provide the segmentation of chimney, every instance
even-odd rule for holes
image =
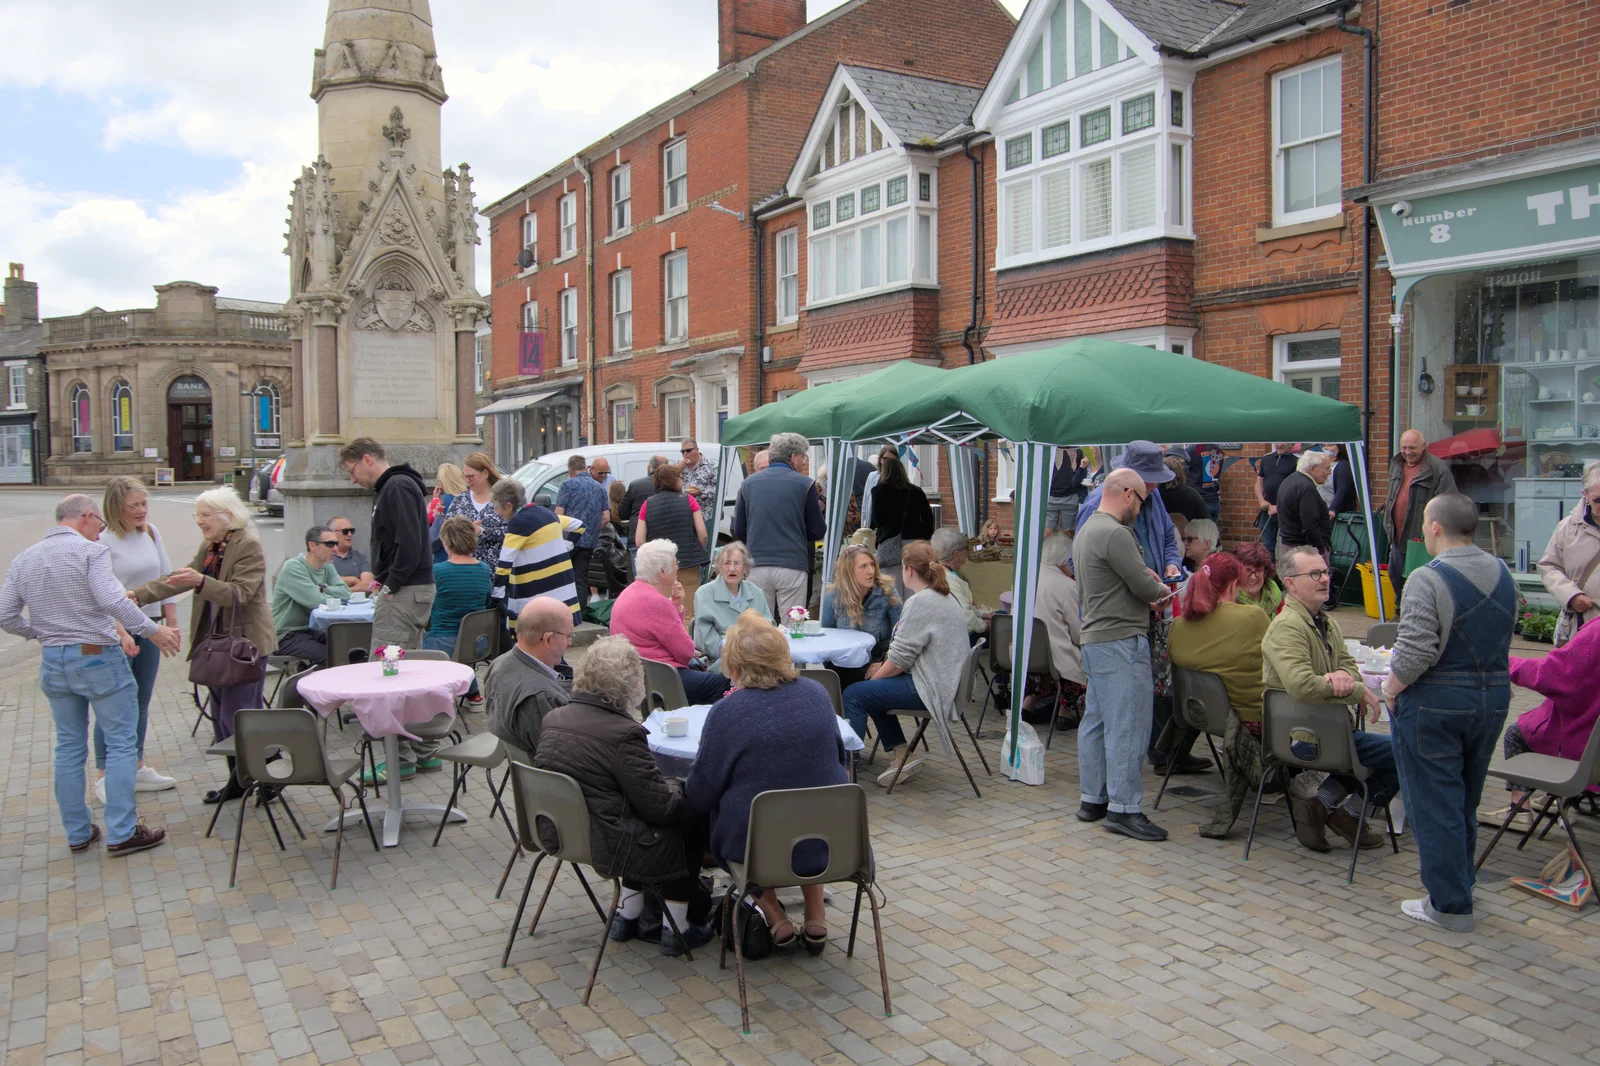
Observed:
[[[20,263],[10,263],[4,286],[4,325],[9,327],[35,324],[39,322],[37,283],[24,280],[24,266]]]
[[[719,68],[742,60],[804,27],[806,23],[806,0],[718,0],[719,52]]]

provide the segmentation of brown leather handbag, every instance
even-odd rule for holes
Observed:
[[[238,590],[233,591],[232,618],[229,634],[219,632],[220,614],[211,603],[206,604],[212,615],[210,632],[196,643],[190,661],[189,678],[194,684],[212,688],[226,688],[258,682],[265,677],[266,658],[255,644],[243,635]]]

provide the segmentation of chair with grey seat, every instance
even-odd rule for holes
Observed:
[[[461,724],[457,715],[441,713],[427,721],[406,726],[407,730],[416,740],[424,742],[442,742],[449,739],[452,743],[458,743],[463,739],[459,730]],[[382,796],[377,772],[376,747],[384,742],[382,737],[375,737],[363,731],[359,747],[359,754],[363,764],[370,766],[372,784],[376,796]],[[406,650],[405,658],[412,661],[439,662],[451,662],[451,655],[438,649]],[[444,818],[450,817],[448,807]]]
[[[798,671],[800,677],[809,679],[821,684],[828,693],[837,715],[843,717],[842,701],[842,686],[838,675],[833,669],[817,664],[807,664]]]
[[[1012,671],[1013,616],[997,614],[991,618],[987,641],[990,680],[976,729],[980,732],[990,699],[995,696],[996,683],[1003,677],[1009,678]],[[1028,674],[1048,677],[1054,681],[1059,693],[1061,685],[1060,677],[1053,662],[1048,631],[1042,619],[1034,618],[1029,649]],[[1057,715],[1052,713],[1046,744],[1048,749],[1053,741]],[[971,682],[964,679],[960,693],[970,688]],[[975,647],[986,646],[984,641]]]
[[[507,761],[506,747],[498,737],[488,732],[481,732],[437,752],[435,757],[453,765],[453,786],[432,845],[437,846],[458,796],[467,785],[470,772],[473,768],[483,768],[492,801],[491,814],[498,812],[503,820],[514,843],[519,839],[502,802],[502,795],[510,774],[509,766],[497,786],[492,771]]]
[[[722,908],[724,927],[719,967],[726,966],[726,945],[733,940],[744,1033],[749,1035],[750,1025],[742,949],[743,928],[738,928],[741,904],[757,885],[761,890],[849,882],[857,885],[846,957],[853,956],[863,892],[867,896],[872,913],[885,1015],[892,1013],[868,823],[866,794],[859,784],[842,784],[812,788],[763,791],[751,803],[743,862],[727,861],[731,881]],[[827,867],[816,874],[802,875],[793,869],[794,846],[806,840],[820,840],[827,845]]]
[[[372,622],[347,621],[329,623],[326,632],[326,668],[333,668],[368,661],[372,641]],[[334,717],[341,730],[354,718],[353,714],[347,717],[341,709]]]
[[[1517,844],[1520,851],[1532,837],[1542,819],[1551,818],[1545,834],[1559,821],[1566,833],[1572,850],[1587,876],[1592,876],[1580,848],[1566,809],[1581,798],[1592,784],[1600,784],[1600,720],[1596,720],[1580,758],[1572,759],[1526,752],[1489,767],[1489,774],[1499,777],[1523,793],[1478,859],[1475,867],[1480,869],[1519,811],[1527,809],[1535,792],[1544,792],[1548,796]]]
[[[529,848],[537,852],[515,915],[501,963],[505,967],[541,861],[546,856],[556,859],[527,934],[533,935],[563,862],[571,865],[602,923],[602,936],[582,1002],[588,1004],[609,936],[610,922],[620,903],[621,878],[614,878],[614,897],[609,913],[602,908],[582,872],[581,865],[593,867],[589,812],[579,783],[568,775],[537,769],[520,762],[511,763],[513,796],[518,813],[519,839]],[[557,838],[557,847],[547,850],[537,830],[541,819],[549,823]],[[662,904],[663,919],[681,934],[670,911],[653,888],[647,884],[645,892],[656,896]],[[686,951],[685,960],[692,963],[692,952]]]
[[[310,709],[298,691],[299,683],[306,677],[315,672],[316,668],[312,667],[290,676],[281,683],[276,704],[277,708],[299,708]],[[204,754],[229,758],[235,758],[235,738],[231,736],[206,748]],[[215,804],[213,817],[204,835],[208,838],[213,831],[224,804]],[[269,802],[265,804],[274,832],[278,835],[278,828],[272,815]],[[281,801],[293,822],[293,814],[286,801]],[[241,773],[236,760],[235,769],[236,776]],[[280,833],[278,837],[280,848],[284,846]],[[323,733],[326,734],[326,720],[323,721]]]
[[[919,721],[918,728],[908,744],[907,751],[912,753],[923,739],[928,726],[933,720],[933,712],[922,708],[908,709],[890,709],[887,713]],[[974,731],[965,718],[964,712],[958,705],[955,716],[966,732],[988,776],[993,776]],[[964,661],[960,678],[956,690],[958,694],[969,689],[977,660],[976,649],[972,649]],[[954,737],[951,738],[951,746],[977,798],[981,798],[981,793]],[[888,786],[885,795],[891,795],[900,777],[900,767],[896,771]],[[875,739],[872,754],[876,753],[878,743]],[[869,754],[869,763],[873,760]]]
[[[645,718],[656,709],[671,711],[687,706],[688,702],[685,690],[677,668],[671,664],[643,658],[645,693],[641,712]]]
[[[505,886],[515,862],[522,854],[524,850],[520,835],[514,828],[513,833],[513,848],[504,869],[498,886],[493,898],[498,899],[503,893]],[[534,760],[531,753],[509,742],[501,741],[509,763],[520,763],[531,766]],[[510,779],[510,766],[508,765],[507,781]]]
[[[1315,770],[1352,776],[1361,784],[1362,808],[1351,850],[1347,884],[1352,883],[1367,815],[1373,803],[1367,782],[1373,772],[1361,763],[1353,739],[1355,729],[1350,708],[1342,704],[1312,704],[1294,700],[1284,690],[1268,688],[1264,693],[1262,727],[1263,773],[1258,788],[1243,857],[1248,860],[1267,779],[1277,774],[1286,777],[1290,770]],[[1312,758],[1303,758],[1294,752],[1292,744],[1309,741],[1317,746]],[[1398,854],[1398,841],[1388,809],[1383,807],[1392,849]],[[1295,822],[1291,803],[1288,807],[1291,825]]]
[[[331,759],[323,742],[316,713],[302,708],[239,710],[235,716],[237,761],[246,793],[242,799],[230,877],[230,888],[235,887],[245,813],[251,793],[267,785],[280,789],[290,785],[324,785],[332,790],[342,813],[344,809],[344,787],[360,767],[359,759]],[[342,845],[343,817],[337,819],[337,835],[330,889],[336,888]],[[380,850],[364,800],[364,794],[358,782],[354,791],[375,850]]]
[[[1173,665],[1174,713],[1191,727],[1201,731],[1210,747],[1215,766],[1225,775],[1223,765],[1212,738],[1225,736],[1231,709],[1225,687],[1220,677],[1213,673],[1184,668]],[[1160,789],[1152,808],[1158,810],[1160,802],[1179,760],[1169,757]]]
[[[1369,647],[1378,648],[1378,647],[1393,648],[1397,640],[1398,634],[1398,623],[1393,622],[1371,623],[1362,642]]]
[[[268,656],[266,674],[268,678],[276,678],[270,694],[266,698],[269,706],[280,706],[278,696],[285,681],[291,676],[302,673],[316,666],[316,663],[294,656],[273,654]]]
[[[481,664],[492,662],[497,655],[499,632],[502,627],[500,611],[495,607],[467,614],[461,618],[452,660],[475,669]]]

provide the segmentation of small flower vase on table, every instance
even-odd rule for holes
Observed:
[[[803,635],[804,625],[808,617],[806,609],[802,607],[796,606],[789,609],[786,614],[789,635],[796,638]]]
[[[404,650],[398,646],[391,646],[381,648],[382,676],[397,676],[399,662],[404,654]]]

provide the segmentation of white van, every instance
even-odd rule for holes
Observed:
[[[569,456],[580,453],[590,465],[598,458],[605,458],[609,463],[612,475],[626,484],[646,476],[650,457],[663,454],[676,462],[681,461],[681,444],[677,442],[632,442],[570,449],[540,456],[514,471],[511,476],[523,484],[530,500],[552,508],[562,483],[568,478],[567,461]],[[719,533],[719,541],[731,538],[731,525],[736,497],[743,478],[743,471],[736,466],[731,484],[722,486],[726,505]],[[719,445],[703,443],[699,446],[703,457],[715,465],[719,460]]]

